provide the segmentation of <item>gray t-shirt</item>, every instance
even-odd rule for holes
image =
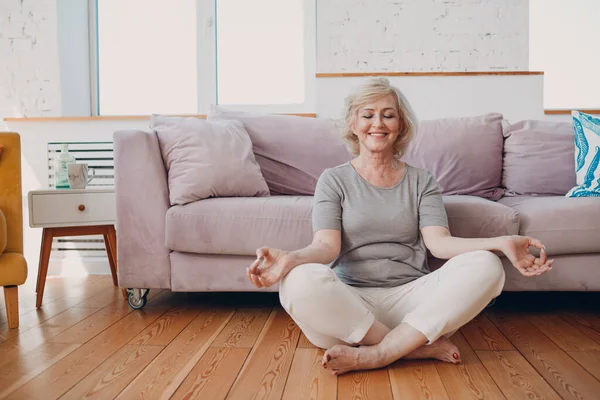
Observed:
[[[312,217],[313,232],[323,229],[335,229],[342,232],[341,253],[330,265],[342,281],[352,286],[375,287],[390,287],[402,285],[429,273],[426,248],[419,229],[429,226],[439,226],[448,227],[447,217],[439,186],[429,171],[407,165],[404,177],[392,188],[379,188],[369,183],[359,175],[349,162],[337,167],[325,170],[319,178],[314,195]]]

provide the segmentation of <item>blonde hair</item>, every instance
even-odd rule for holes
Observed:
[[[398,158],[403,156],[410,142],[416,133],[417,123],[416,117],[408,101],[398,88],[392,86],[387,78],[370,78],[346,97],[345,104],[345,114],[344,119],[345,125],[343,128],[342,138],[347,144],[350,150],[354,156],[358,156],[360,152],[360,146],[358,136],[354,134],[351,127],[355,120],[359,109],[369,103],[380,99],[391,94],[396,99],[401,126],[399,135],[393,145],[394,156]]]

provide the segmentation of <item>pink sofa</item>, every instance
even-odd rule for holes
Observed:
[[[254,154],[271,193],[265,197],[221,197],[204,199],[181,205],[170,205],[168,174],[157,133],[153,131],[118,131],[114,134],[119,280],[123,287],[132,288],[133,307],[141,307],[146,289],[165,288],[175,291],[258,291],[246,278],[246,268],[255,258],[255,248],[265,245],[291,250],[308,245],[312,239],[311,218],[311,194],[321,171],[352,159],[336,137],[322,132],[333,129],[332,121],[297,117],[259,115],[222,111],[208,117],[210,121],[236,120],[242,122],[252,141]],[[600,198],[567,198],[563,195],[575,185],[573,130],[570,123],[534,121],[507,122],[500,113],[481,116],[420,122],[418,134],[404,159],[412,165],[429,169],[441,185],[452,234],[461,237],[489,237],[512,234],[530,235],[543,241],[554,262],[552,271],[536,278],[524,278],[503,258],[506,271],[505,291],[599,291],[600,284]],[[438,268],[444,260],[429,259],[430,269]],[[275,286],[261,290],[278,291]]]

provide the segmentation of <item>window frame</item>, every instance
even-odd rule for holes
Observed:
[[[304,30],[303,34],[304,38],[304,102],[295,104],[259,104],[255,105],[239,104],[231,104],[223,105],[223,107],[243,111],[261,113],[314,113],[316,109],[316,30],[316,0],[302,0],[303,4],[304,18]],[[218,68],[218,61],[216,53],[216,41],[219,39],[215,37],[214,44],[215,63],[214,64],[216,71]],[[217,15],[213,33],[216,37],[218,21]],[[216,2],[219,0],[213,0],[214,8],[213,15],[216,15]],[[218,102],[218,88],[217,86],[216,99]],[[215,83],[218,83],[215,71]]]
[[[216,0],[196,0],[197,7],[196,24],[197,64],[197,114],[209,114],[212,105],[218,105],[217,72],[218,68],[217,49],[217,31],[218,17],[216,13]],[[304,102],[297,104],[266,104],[262,105],[228,104],[222,107],[243,111],[262,113],[314,113],[316,108],[316,0],[303,0],[304,16],[304,83],[305,89]],[[98,25],[97,14],[98,0],[88,0],[89,74],[89,80],[90,116],[111,116],[100,114],[99,93],[100,88],[98,64],[99,59],[98,48]]]

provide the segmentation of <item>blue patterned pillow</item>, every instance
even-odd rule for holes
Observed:
[[[600,197],[600,118],[577,111],[572,111],[573,122],[575,133],[575,157],[576,179],[577,186],[570,190],[565,197]]]

